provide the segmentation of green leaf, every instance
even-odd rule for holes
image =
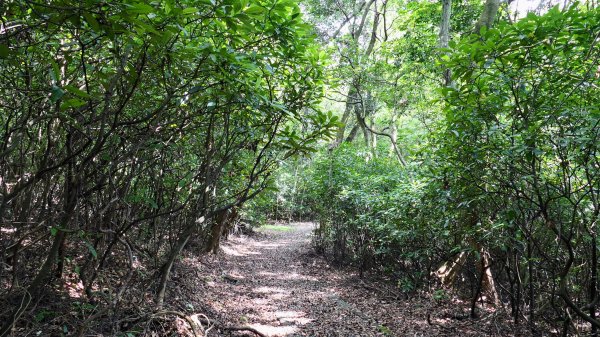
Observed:
[[[147,33],[152,33],[160,36],[161,34],[160,32],[156,30],[153,26],[144,22],[140,20],[133,20],[133,21],[136,26],[136,28],[140,34]]]
[[[55,85],[52,88],[50,98],[49,98],[52,103],[54,103],[61,99],[64,96],[65,92],[59,87]]]
[[[194,176],[195,175],[191,172],[190,172],[183,178],[178,182],[178,187],[181,188],[182,188],[191,182]]]
[[[140,3],[136,4],[131,4],[127,6],[131,7],[126,10],[129,12],[139,14],[145,14],[152,13],[155,9],[151,6],[146,4]]]
[[[60,69],[58,65],[55,60],[51,59],[50,61],[52,69],[50,73],[50,76],[54,82],[59,82],[60,80]]]
[[[165,3],[164,1],[164,6],[165,12],[166,14],[170,14],[173,9],[173,6],[172,1],[166,1]]]
[[[184,9],[183,8],[182,14],[185,15],[194,14],[198,12],[199,10],[198,8],[194,7],[189,7]]]
[[[265,10],[264,8],[257,5],[252,5],[246,9],[245,12],[248,15],[255,16],[259,16],[263,14]]]
[[[0,58],[6,58],[8,57],[10,53],[10,49],[6,45],[2,44],[0,44]]]
[[[71,94],[72,94],[81,98],[84,98],[87,99],[92,97],[86,92],[79,89],[75,87],[70,85],[66,85],[65,87],[64,85],[64,89]]]
[[[82,100],[78,98],[73,98],[71,99],[66,100],[61,104],[60,108],[61,110],[65,110],[69,108],[75,108],[80,107],[86,104],[86,101]]]
[[[85,244],[89,251],[91,255],[95,258],[97,258],[97,252],[91,243],[90,243],[86,241],[85,240]]]
[[[92,14],[88,12],[84,12],[83,15],[86,21],[95,32],[100,32],[101,28],[99,23]]]

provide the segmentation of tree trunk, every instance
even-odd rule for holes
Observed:
[[[341,120],[340,119],[341,124],[338,129],[336,136],[335,146],[339,146],[344,140],[345,131],[350,117],[352,113],[357,101],[356,96],[357,89],[356,88],[356,81],[358,80],[353,79],[349,88],[348,87],[348,92],[345,105],[345,109],[343,114]]]
[[[221,211],[215,215],[213,223],[211,227],[211,231],[209,240],[205,248],[206,253],[212,252],[213,254],[217,254],[218,252],[221,237],[228,226],[228,222],[231,217],[232,213],[229,209],[226,209]]]
[[[480,265],[482,269],[483,267],[482,273],[483,277],[482,284],[482,294],[486,296],[488,300],[496,306],[500,304],[499,296],[495,284],[491,268],[492,264],[489,253],[486,248],[481,248],[480,251],[481,258],[480,259]]]
[[[528,282],[529,302],[530,300],[529,307],[529,323],[533,330],[535,327],[535,303],[534,280],[534,274],[533,276],[534,270],[533,266],[532,245],[531,240],[527,240],[527,245],[528,270],[529,277]]]
[[[452,259],[445,262],[434,272],[436,276],[440,279],[443,285],[447,287],[452,287],[455,281],[457,276],[464,265],[466,261],[467,257],[467,252],[461,252]]]
[[[480,34],[481,28],[483,27],[490,28],[494,21],[500,6],[500,0],[486,0],[483,10],[474,28],[474,34]]]
[[[353,76],[346,99],[345,109],[340,121],[343,126],[340,126],[336,135],[336,140],[333,146],[339,146],[344,140],[346,127],[354,109],[354,114],[357,114],[356,106],[360,101],[360,86],[359,79],[360,73]],[[367,17],[371,9],[371,7],[374,3],[375,12],[373,18],[373,23],[371,31],[371,35],[366,49],[358,59],[367,59],[373,51],[377,38],[377,30],[379,26],[381,13],[377,9],[377,4],[375,0],[370,0],[364,8],[360,23],[357,30],[353,31],[351,37],[357,43],[364,30]],[[364,133],[368,133],[368,130],[361,125],[359,120],[357,121]],[[368,136],[364,139],[369,145]],[[352,140],[354,138],[353,134],[351,138],[350,136],[347,138]],[[387,0],[383,2],[384,7],[387,1]]]
[[[355,138],[358,132],[359,127],[356,123],[356,125],[354,125],[347,137],[345,141],[348,142],[352,142]]]
[[[442,15],[440,27],[439,38],[439,48],[449,48],[449,42],[451,10],[451,0],[442,0]],[[450,69],[446,68],[443,72],[443,76],[445,85],[447,86],[451,84],[451,74]]]
[[[189,226],[186,230],[180,237],[173,248],[171,250],[166,260],[161,269],[161,277],[156,298],[156,304],[159,309],[163,307],[166,290],[167,285],[171,270],[175,260],[179,255],[189,240],[193,231],[193,226]]]

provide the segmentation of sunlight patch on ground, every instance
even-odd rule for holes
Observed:
[[[313,276],[299,274],[295,272],[289,273],[275,273],[263,271],[263,272],[256,273],[261,277],[267,277],[272,279],[288,281],[302,280],[305,281],[314,281],[314,282],[318,281],[318,278]]]
[[[284,336],[292,334],[298,332],[298,327],[294,326],[273,326],[256,323],[257,324],[250,324],[249,326],[254,328],[264,334],[268,336]]]
[[[299,332],[300,328],[299,326],[307,324],[315,320],[314,319],[306,318],[307,314],[302,311],[290,311],[281,310],[277,311],[263,312],[259,319],[269,321],[275,320],[278,322],[273,325],[262,324],[258,323],[250,325],[258,330],[268,336],[285,336]]]
[[[264,225],[256,229],[260,232],[267,231],[274,231],[281,232],[292,231],[293,229],[293,227],[281,225]]]
[[[253,292],[261,294],[267,294],[271,300],[280,300],[284,298],[289,297],[290,293],[290,291],[288,290],[274,287],[270,287],[262,286],[264,287],[259,287],[252,290]]]
[[[81,298],[83,297],[84,289],[83,283],[81,281],[69,280],[65,280],[63,283],[63,287],[67,290],[69,297],[74,298]]]
[[[225,245],[221,246],[222,251],[227,255],[241,257],[252,255],[261,255],[262,253],[251,250],[246,248],[242,246],[228,246]]]
[[[273,243],[259,242],[254,244],[253,246],[258,248],[265,249],[276,249],[288,244],[290,243],[287,241],[279,241],[279,243]]]
[[[314,321],[314,319],[307,318],[305,312],[297,311],[276,311],[275,316],[281,323],[286,324],[303,325],[308,323]]]
[[[254,289],[253,291],[259,293],[285,293],[288,291],[280,288],[274,287],[262,286],[264,287],[259,287]]]
[[[231,315],[231,322],[237,321],[241,324],[251,326],[267,336],[295,336],[319,321],[306,309],[321,305],[321,301],[327,301],[329,289],[323,289],[319,285],[319,274],[305,273],[306,263],[298,251],[305,248],[313,224],[273,224],[274,228],[263,235],[255,236],[232,237],[221,245],[224,259],[219,262],[219,270],[215,271],[208,288],[212,291],[219,291],[224,295],[217,300],[208,301],[214,311],[227,312]]]

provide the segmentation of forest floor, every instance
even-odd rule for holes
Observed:
[[[310,236],[314,225],[310,223],[293,223],[266,226],[253,236],[236,236],[223,243],[219,255],[195,257],[192,252],[179,264],[171,284],[171,304],[187,312],[201,312],[216,324],[204,324],[208,336],[255,336],[254,332],[242,328],[251,328],[266,336],[507,336],[526,336],[526,334],[515,330],[502,310],[482,310],[480,318],[475,320],[468,318],[468,302],[450,298],[438,299],[424,293],[407,295],[399,291],[397,287],[374,276],[359,277],[357,273],[348,269],[333,268],[324,258],[315,254],[310,244]],[[178,325],[183,333],[187,326],[182,320]],[[234,326],[243,330],[226,329]]]

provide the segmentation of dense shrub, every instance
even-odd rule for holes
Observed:
[[[440,237],[439,226],[434,226],[429,222],[436,221],[430,212],[439,208],[430,208],[427,197],[433,185],[426,184],[427,179],[419,171],[418,167],[411,167],[410,171],[402,167],[394,157],[387,155],[388,148],[380,147],[371,159],[371,151],[352,144],[344,144],[338,148],[321,152],[316,158],[305,174],[307,188],[306,203],[311,209],[318,224],[314,239],[315,246],[321,252],[330,256],[338,263],[352,263],[362,271],[375,267],[380,267],[402,279],[404,287],[411,289],[431,271],[434,261],[439,259],[438,253],[443,246],[443,240],[432,246],[432,238]]]

